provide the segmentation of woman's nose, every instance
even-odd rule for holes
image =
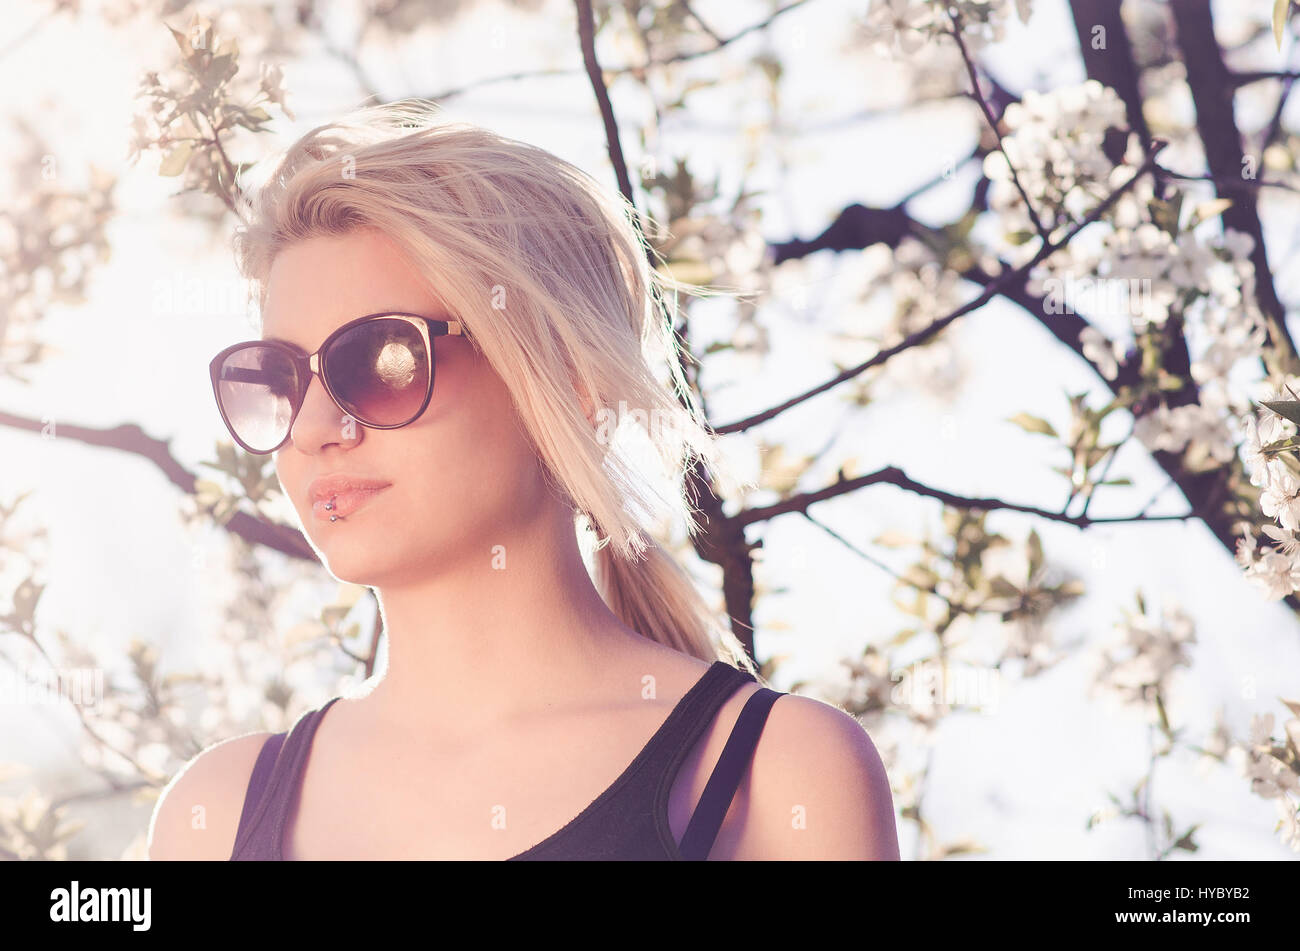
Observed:
[[[309,454],[315,453],[332,444],[351,446],[357,442],[363,428],[353,417],[342,411],[325,390],[318,376],[313,374],[301,408],[291,430],[291,440],[296,448]]]

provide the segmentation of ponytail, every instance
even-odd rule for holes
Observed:
[[[632,557],[621,556],[592,522],[588,520],[599,540],[594,555],[594,581],[606,604],[624,624],[651,640],[689,655],[709,662],[721,660],[759,677],[759,672],[731,630],[716,623],[716,611],[708,605],[688,573],[661,543],[649,534],[643,535],[643,551]]]

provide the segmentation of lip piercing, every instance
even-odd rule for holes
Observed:
[[[334,501],[334,497],[331,497],[331,500],[323,507],[327,510],[334,510],[335,506]],[[338,520],[338,515],[330,515],[330,521],[334,522]]]

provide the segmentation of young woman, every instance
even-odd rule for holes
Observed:
[[[163,791],[150,825],[152,859],[896,859],[899,855],[889,783],[876,749],[853,717],[816,699],[774,692],[761,684],[682,568],[651,538],[647,525],[683,504],[680,478],[697,459],[724,473],[697,409],[677,401],[687,387],[673,358],[672,307],[619,198],[550,153],[444,117],[425,103],[369,107],[307,134],[279,157],[235,239],[240,268],[259,287],[263,337],[228,348],[212,362],[213,388],[224,422],[244,450],[274,454],[278,478],[315,550],[334,578],[375,588],[386,635],[386,665],[359,689],[305,713],[287,734],[255,733],[218,743],[191,760]],[[637,412],[676,490],[664,493],[615,434],[622,415]],[[578,523],[595,533],[594,583],[579,546]],[[652,368],[657,358],[670,370],[666,387]]]

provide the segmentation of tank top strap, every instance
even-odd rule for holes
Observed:
[[[653,792],[652,813],[662,825],[660,836],[671,837],[666,825],[669,797],[673,783],[684,762],[713,722],[719,710],[737,691],[747,684],[758,682],[751,673],[720,660],[715,662],[699,683],[685,698],[666,724],[662,736],[657,736],[646,751],[650,782],[647,789]],[[684,859],[693,857],[683,854]]]
[[[327,709],[341,697],[334,697],[319,707],[304,712],[287,732],[278,733],[268,738],[260,752],[248,785],[232,858],[279,859],[280,843],[289,807],[300,783],[310,747],[317,725]]]
[[[262,746],[247,786],[237,831],[236,842],[240,840],[250,826],[252,817],[257,807],[262,800],[275,762],[287,734],[283,732],[268,736]]]
[[[679,848],[685,860],[703,860],[707,858],[747,768],[772,706],[782,694],[769,688],[760,688],[749,697],[738,718],[684,832]]]

